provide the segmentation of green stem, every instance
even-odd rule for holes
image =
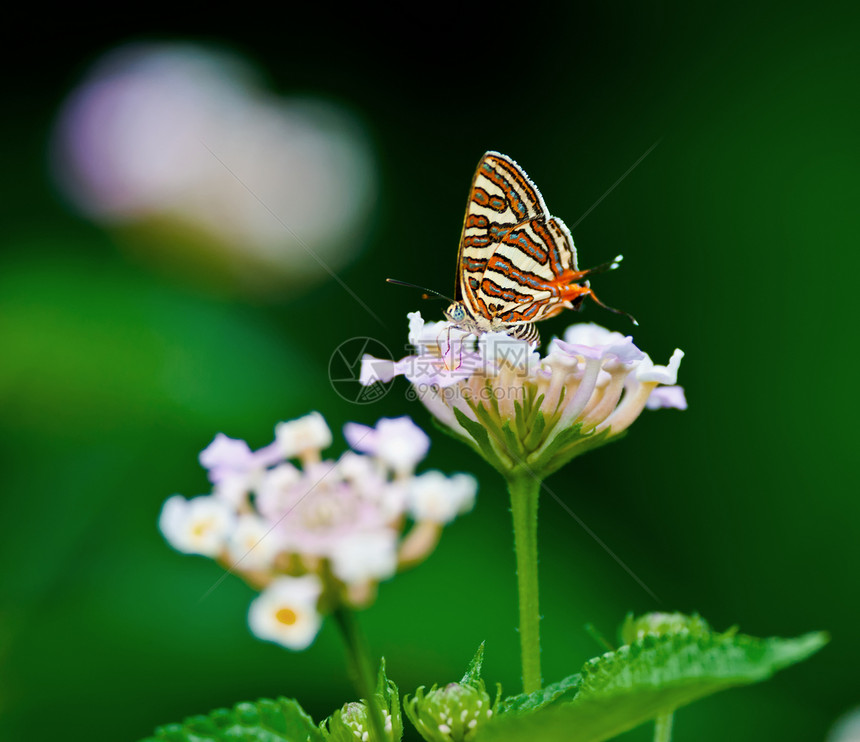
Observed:
[[[656,717],[655,722],[654,742],[671,742],[673,719],[673,712],[667,712]]]
[[[511,500],[516,558],[519,601],[519,625],[522,665],[523,689],[526,694],[540,689],[541,685],[539,620],[538,567],[537,533],[540,480],[528,474],[510,475],[507,480]]]
[[[367,644],[354,612],[344,607],[338,607],[333,614],[346,646],[349,668],[352,679],[359,696],[366,703],[372,732],[372,742],[383,742],[387,739],[384,733],[384,722],[378,699],[375,692],[376,681],[374,667]]]

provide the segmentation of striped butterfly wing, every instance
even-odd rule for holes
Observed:
[[[481,318],[492,324],[512,325],[542,320],[557,313],[570,304],[560,295],[565,276],[576,270],[576,254],[569,231],[562,221],[550,216],[540,193],[522,169],[512,159],[495,152],[487,152],[479,163],[470,191],[461,239],[458,265],[459,277],[457,295],[474,317]]]

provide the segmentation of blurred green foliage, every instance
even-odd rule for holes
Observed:
[[[719,630],[737,622],[750,634],[792,636],[817,628],[832,632],[832,644],[806,664],[758,687],[716,696],[678,714],[674,731],[679,739],[820,739],[837,715],[857,703],[858,519],[853,327],[857,281],[858,13],[839,5],[759,4],[751,7],[650,2],[558,6],[526,17],[488,18],[476,8],[432,16],[403,10],[401,34],[372,32],[373,17],[332,19],[305,8],[287,29],[195,19],[194,33],[170,35],[229,45],[263,65],[276,90],[327,96],[361,115],[376,142],[385,185],[364,257],[340,276],[385,322],[381,327],[334,282],[275,304],[226,299],[116,250],[117,237],[70,213],[50,184],[46,155],[49,130],[60,101],[97,54],[129,38],[163,36],[163,23],[148,23],[41,38],[41,56],[25,71],[7,67],[4,167],[0,173],[0,453],[4,472],[0,517],[0,738],[55,739],[85,727],[97,707],[105,726],[86,730],[91,740],[139,740],[159,724],[257,697],[296,696],[317,720],[352,697],[335,631],[329,624],[311,649],[298,655],[252,639],[244,622],[252,592],[233,578],[200,600],[221,572],[210,560],[180,556],[164,544],[154,525],[163,500],[175,491],[191,496],[207,488],[195,455],[220,431],[263,446],[277,421],[319,409],[337,432],[343,423],[409,413],[429,431],[428,414],[405,399],[402,381],[376,405],[352,406],[330,390],[325,374],[333,347],[349,337],[374,335],[397,354],[405,342],[406,311],[441,317],[441,307],[382,281],[387,275],[449,291],[469,178],[482,152],[493,148],[513,156],[539,184],[551,211],[572,226],[658,138],[661,144],[573,231],[583,266],[625,253],[624,267],[595,284],[601,298],[638,316],[637,344],[663,363],[677,344],[688,353],[680,371],[691,409],[644,414],[622,442],[591,453],[555,474],[547,484],[660,599],[659,605],[549,497],[542,500],[541,545],[544,675],[549,682],[566,676],[600,650],[581,627],[590,620],[609,636],[628,610],[697,610]],[[435,433],[428,466],[474,472],[481,480],[477,510],[448,529],[437,552],[425,565],[382,586],[375,607],[360,617],[402,691],[455,679],[478,643],[486,640],[485,678],[519,691],[513,553],[504,487],[498,475],[455,442]],[[584,315],[557,317],[540,328],[547,338],[574,320],[595,321],[628,333],[625,319],[588,307]]]

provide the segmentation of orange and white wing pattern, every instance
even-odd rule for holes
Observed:
[[[494,152],[487,152],[480,161],[471,187],[460,244],[458,294],[470,314],[476,319],[493,326],[517,325],[547,318],[570,306],[570,301],[589,292],[587,286],[570,285],[577,277],[576,254],[570,232],[561,220],[550,216],[540,193],[522,169],[510,157]]]

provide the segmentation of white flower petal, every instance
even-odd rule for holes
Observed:
[[[276,520],[292,505],[295,498],[295,489],[302,479],[302,472],[291,464],[286,462],[267,471],[263,476],[256,490],[257,495],[256,500],[257,509],[269,519]]]
[[[385,383],[391,381],[398,372],[395,364],[392,360],[376,358],[366,353],[362,358],[359,380],[362,385],[367,386],[378,382]]]
[[[201,496],[189,500],[177,495],[168,499],[163,506],[159,519],[159,527],[168,542],[179,552],[215,557],[221,553],[235,525],[235,516],[233,510],[227,504],[213,496]]]
[[[408,338],[409,344],[416,347],[423,345],[424,337],[424,330],[425,322],[421,315],[420,311],[416,311],[407,314],[409,328],[408,331]]]
[[[604,346],[608,346],[623,342],[624,337],[621,333],[609,330],[594,323],[577,323],[568,327],[564,333],[564,341],[569,344],[595,347]]]
[[[481,334],[478,340],[478,346],[487,364],[498,367],[502,365],[507,365],[513,368],[523,369],[528,372],[537,368],[540,363],[540,356],[531,344],[523,340],[513,338],[504,332],[489,332]]]
[[[210,472],[210,481],[217,482],[222,478],[231,474],[243,473],[254,467],[256,462],[250,448],[246,442],[242,440],[231,438],[220,432],[207,447],[200,453],[199,458],[200,464]]]
[[[408,473],[426,456],[430,443],[429,437],[408,416],[397,418],[381,418],[373,428],[354,423],[347,423],[344,428],[344,435],[352,447],[356,450],[375,456],[396,472]]]
[[[318,412],[313,412],[308,415],[291,421],[279,423],[276,427],[276,440],[285,458],[292,458],[306,451],[313,450],[321,451],[332,444],[332,434],[322,415]]]
[[[661,386],[654,389],[651,393],[646,403],[646,408],[651,409],[672,408],[682,410],[687,410],[687,402],[685,396],[684,389],[679,386]]]
[[[225,476],[215,483],[213,489],[213,496],[222,501],[236,511],[247,502],[248,495],[251,488],[251,479],[248,475],[240,474],[231,474]]]
[[[430,440],[426,433],[407,416],[391,419],[384,418],[379,421],[376,427],[378,434],[377,456],[394,470],[398,472],[410,471],[426,456],[430,445]]]
[[[369,580],[377,581],[386,579],[394,575],[397,565],[397,533],[387,529],[373,532],[358,533],[338,543],[331,555],[332,570],[339,579],[348,584],[360,583]]]
[[[375,453],[375,449],[377,442],[377,432],[371,427],[357,423],[349,422],[344,425],[343,431],[345,439],[350,447],[356,450],[371,453]]]
[[[655,365],[648,356],[640,363],[636,369],[636,377],[639,382],[656,382],[666,385],[673,385],[677,383],[677,375],[681,361],[684,356],[684,352],[676,348],[667,366],[663,366]]]
[[[452,476],[451,481],[452,487],[455,493],[455,499],[459,501],[458,508],[458,514],[463,514],[469,512],[474,508],[478,484],[476,479],[471,475],[459,473]]]
[[[294,650],[302,650],[311,645],[321,626],[322,618],[317,609],[317,603],[322,591],[322,582],[314,575],[307,575],[299,578],[281,577],[272,582],[251,604],[248,618],[251,631],[259,638],[277,643]]]
[[[408,498],[409,513],[416,522],[429,521],[442,524],[450,522],[459,514],[468,511],[473,507],[477,488],[476,480],[472,476],[460,474],[449,478],[440,472],[435,470],[426,472],[412,480]]]
[[[239,516],[237,524],[230,536],[227,548],[232,568],[237,568],[241,570],[261,570],[273,568],[274,559],[283,548],[283,544],[278,531],[271,526],[267,521],[254,514],[244,514]]]

